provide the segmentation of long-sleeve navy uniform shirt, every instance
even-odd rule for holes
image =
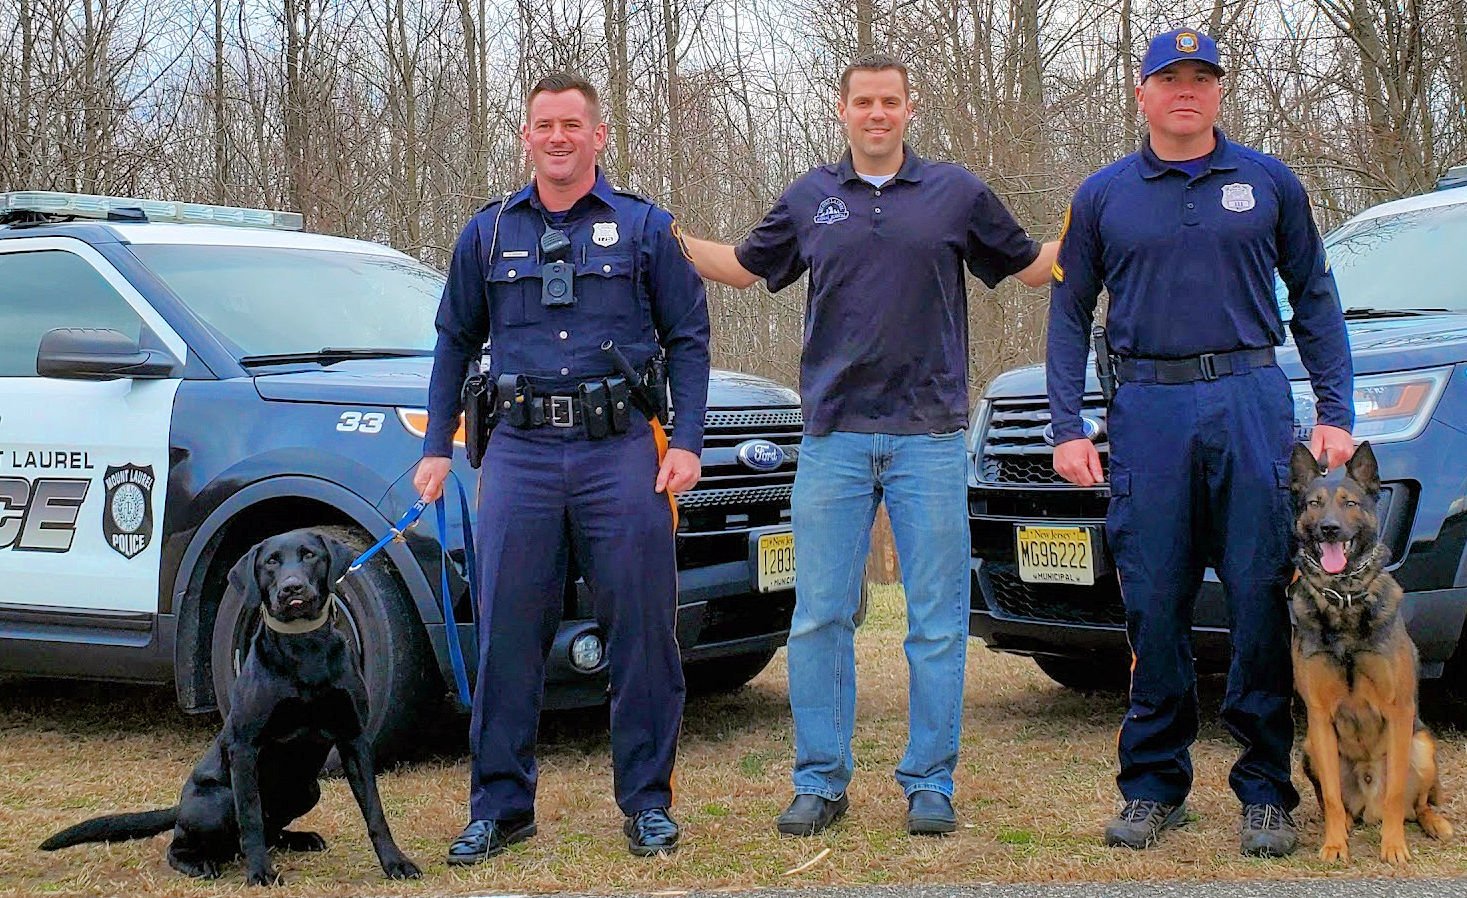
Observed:
[[[1067,213],[1051,293],[1047,355],[1048,390],[1055,443],[1083,437],[1081,410],[1091,327],[1100,289],[1108,290],[1107,334],[1113,355],[1165,359],[1283,344],[1285,332],[1275,293],[1275,270],[1286,286],[1294,315],[1289,323],[1318,401],[1318,422],[1348,429],[1353,425],[1353,367],[1340,302],[1304,188],[1290,169],[1275,158],[1231,142],[1217,131],[1217,146],[1196,177],[1158,158],[1148,145],[1088,177],[1080,186]]]
[[[429,422],[423,454],[449,457],[461,406],[461,384],[487,339],[490,344],[490,377],[522,373],[540,392],[571,393],[577,384],[617,373],[599,346],[610,338],[639,370],[662,347],[666,354],[675,421],[670,446],[701,453],[709,376],[709,323],[704,285],[672,232],[672,215],[639,196],[613,189],[598,170],[594,188],[564,213],[546,212],[533,183],[502,201],[490,203],[470,220],[457,241],[436,320],[438,335],[429,394]],[[548,222],[570,237],[576,304],[546,308],[542,303],[540,238]]]

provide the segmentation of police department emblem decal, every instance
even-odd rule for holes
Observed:
[[[1190,32],[1182,32],[1176,36],[1176,47],[1177,51],[1185,53],[1192,53],[1197,52],[1199,46],[1197,34]]]
[[[820,224],[830,224],[850,218],[847,206],[839,198],[829,197],[822,201],[814,218],[814,222]]]
[[[592,242],[599,246],[607,247],[616,244],[619,239],[617,223],[613,222],[598,222],[593,224]]]
[[[154,478],[153,467],[128,464],[119,467],[107,466],[103,480],[106,492],[103,507],[103,532],[109,546],[129,559],[144,551],[150,543],[153,530],[151,499]]]
[[[1256,204],[1252,184],[1242,183],[1223,185],[1221,204],[1227,210],[1240,213],[1248,211],[1254,208]]]

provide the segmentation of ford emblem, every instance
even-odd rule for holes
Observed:
[[[1103,430],[1102,424],[1096,419],[1083,415],[1081,419],[1084,436],[1092,442],[1098,442]],[[1052,423],[1045,427],[1043,434],[1044,442],[1052,448],[1056,445]]]
[[[786,454],[783,448],[769,440],[761,439],[743,441],[736,448],[736,456],[743,465],[755,471],[768,472],[776,470],[786,460]]]

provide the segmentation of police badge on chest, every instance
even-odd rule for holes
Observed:
[[[1221,204],[1227,210],[1240,213],[1248,211],[1254,208],[1256,204],[1252,185],[1245,182],[1223,185]]]

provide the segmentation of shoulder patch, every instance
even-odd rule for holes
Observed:
[[[685,259],[691,263],[693,259],[689,251],[678,223],[673,219],[670,223],[670,231],[680,250]]]

